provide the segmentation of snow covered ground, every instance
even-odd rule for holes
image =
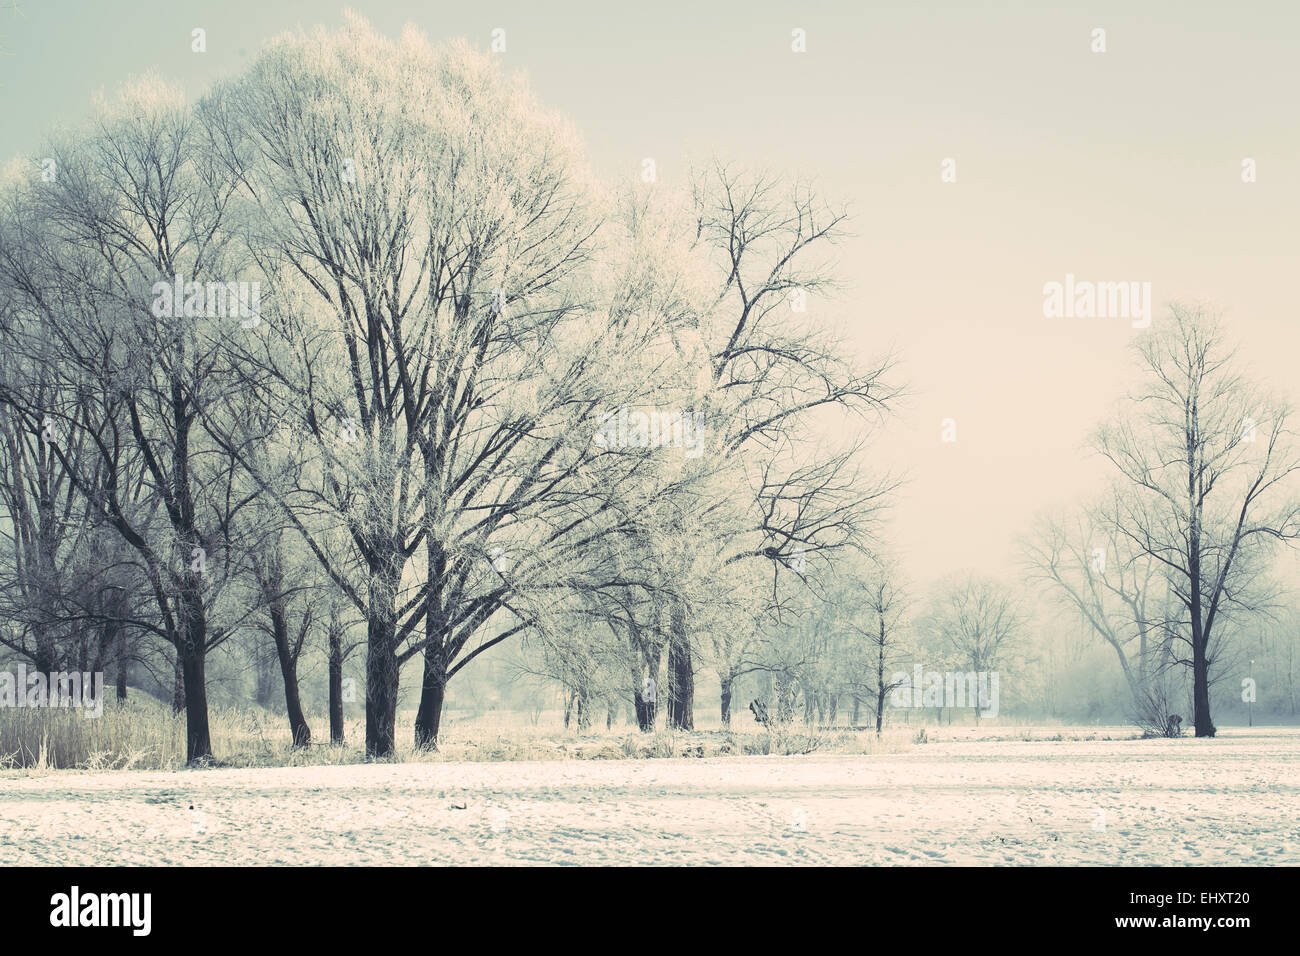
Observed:
[[[476,763],[451,762],[163,772],[0,772],[0,858],[11,864],[769,864],[1300,864],[1300,730],[1237,729],[1210,740],[1074,742],[958,740],[920,745],[905,754]]]

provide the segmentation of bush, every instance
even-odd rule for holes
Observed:
[[[1162,738],[1174,738],[1182,736],[1181,716],[1171,711],[1169,681],[1158,679],[1151,683],[1135,706],[1132,720],[1141,731],[1143,739]]]

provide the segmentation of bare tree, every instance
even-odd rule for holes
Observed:
[[[866,615],[850,614],[850,626],[866,640],[872,679],[868,686],[871,696],[877,737],[882,733],[885,700],[902,682],[891,679],[895,667],[903,660],[903,618],[907,604],[907,593],[902,584],[897,564],[889,559],[877,561],[864,583],[865,599],[861,602]]]
[[[942,646],[946,646],[957,660],[969,665],[977,677],[975,698],[972,704],[977,724],[984,703],[981,698],[982,686],[979,676],[997,667],[1007,650],[1024,635],[1027,619],[1021,603],[1009,589],[994,580],[970,574],[942,583],[937,589],[933,606],[922,625]]]
[[[263,337],[237,357],[269,409],[290,418],[310,457],[302,480],[282,491],[251,456],[240,461],[275,500],[331,578],[367,621],[367,752],[391,754],[399,666],[418,656],[424,659],[416,745],[435,745],[447,682],[475,656],[526,630],[568,592],[596,586],[583,578],[594,540],[616,528],[608,491],[635,477],[645,457],[595,445],[596,417],[655,390],[641,375],[620,376],[619,355],[644,353],[653,317],[663,326],[682,305],[653,291],[657,261],[635,254],[594,264],[597,222],[571,130],[540,107],[489,60],[461,45],[434,51],[412,30],[390,44],[354,18],[342,33],[285,38],[267,52],[246,78],[211,99],[207,115],[257,214],[268,220],[252,248],[277,290]]]
[[[1300,535],[1300,508],[1294,495],[1293,476],[1300,464],[1289,427],[1290,406],[1265,394],[1246,377],[1217,314],[1204,307],[1173,304],[1168,319],[1143,336],[1136,345],[1145,384],[1129,398],[1126,412],[1096,433],[1096,447],[1116,468],[1130,492],[1121,499],[1115,526],[1136,549],[1163,567],[1181,616],[1174,638],[1184,650],[1177,659],[1191,668],[1196,737],[1214,736],[1209,691],[1221,619],[1255,609],[1261,596],[1252,585],[1272,545]]]
[[[157,620],[141,623],[174,646],[184,689],[189,760],[211,757],[204,670],[207,653],[229,635],[230,628],[210,626],[211,610],[237,572],[228,549],[230,522],[249,499],[234,493],[236,478],[229,455],[205,442],[196,421],[205,410],[222,404],[232,381],[220,342],[228,330],[227,283],[239,279],[244,267],[223,228],[235,182],[211,161],[197,126],[175,92],[148,78],[127,89],[118,104],[105,108],[92,130],[51,148],[58,172],[54,179],[20,191],[4,231],[3,277],[9,296],[21,303],[19,325],[8,330],[32,366],[57,382],[45,396],[20,377],[3,382],[3,400],[32,431],[49,431],[48,448],[95,516],[129,546],[156,602]],[[205,292],[220,289],[221,313],[214,316]]]
[[[258,604],[266,615],[256,626],[269,638],[280,673],[293,746],[308,746],[312,735],[301,702],[298,667],[306,640],[315,625],[319,590],[300,567],[296,567],[287,553],[286,540],[292,532],[275,529],[262,537],[250,558],[251,574],[256,583]]]
[[[857,425],[888,410],[901,392],[890,380],[892,355],[865,366],[855,361],[828,332],[809,324],[804,313],[808,297],[831,291],[834,285],[826,253],[842,234],[845,212],[829,207],[809,184],[748,173],[715,163],[694,176],[695,247],[715,269],[718,277],[712,306],[703,317],[697,333],[708,361],[702,405],[717,431],[717,454],[746,461],[752,498],[748,523],[730,539],[728,562],[766,562],[773,575],[772,611],[778,606],[776,577],[783,568],[803,580],[809,561],[825,560],[833,551],[862,544],[895,482],[888,478],[867,479],[855,462],[861,445],[825,453],[805,453],[819,416],[837,410],[853,416]],[[684,631],[674,637],[682,645],[688,640]],[[677,660],[689,662],[690,654],[679,654]]]
[[[1122,489],[1116,487],[1104,498],[1072,515],[1042,517],[1033,536],[1023,544],[1030,574],[1052,586],[1054,595],[1082,617],[1091,630],[1113,649],[1137,709],[1147,707],[1152,678],[1168,655],[1169,635],[1176,626],[1164,567],[1122,531],[1118,522],[1124,510]]]

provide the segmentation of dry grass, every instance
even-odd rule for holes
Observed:
[[[689,758],[741,755],[790,755],[816,752],[854,754],[894,753],[909,749],[910,730],[887,731],[880,740],[870,731],[806,728],[800,725],[766,731],[761,728],[644,733],[623,727],[580,734],[560,729],[558,720],[533,723],[521,715],[496,715],[490,720],[448,721],[437,752],[413,747],[413,713],[399,715],[397,762]],[[88,719],[75,710],[43,709],[0,709],[0,769],[174,770],[185,766],[185,720],[154,700],[134,699],[122,704],[108,699],[101,717]],[[265,710],[212,710],[209,730],[219,766],[268,767],[361,763],[366,759],[361,746],[364,728],[358,721],[347,724],[348,744],[316,744],[307,748],[292,748],[286,720]],[[327,722],[320,715],[311,723],[317,735],[327,734]]]

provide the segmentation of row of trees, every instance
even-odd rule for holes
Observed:
[[[1220,314],[1205,306],[1174,303],[1165,321],[1137,341],[1138,386],[1092,437],[1092,448],[1114,469],[1114,481],[1103,494],[1077,508],[1043,516],[1023,541],[1025,584],[1044,587],[1049,607],[1065,607],[1112,656],[1128,690],[1121,711],[1151,733],[1177,732],[1176,716],[1189,703],[1196,735],[1214,736],[1210,687],[1229,672],[1243,676],[1246,703],[1255,695],[1249,666],[1256,656],[1293,702],[1295,642],[1288,629],[1296,600],[1274,574],[1280,546],[1300,534],[1300,504],[1294,479],[1300,464],[1286,402],[1251,380]],[[720,678],[723,724],[729,721],[734,683],[746,674],[766,674],[779,720],[791,718],[797,688],[808,720],[834,720],[841,698],[852,700],[855,725],[866,702],[879,730],[887,697],[899,683],[895,675],[918,661],[944,670],[988,672],[1004,666],[1020,692],[1062,670],[1058,624],[1039,622],[1031,640],[1034,603],[1014,589],[975,575],[939,583],[928,595],[906,595],[889,563],[841,563],[812,591],[791,592],[773,615],[755,616],[752,627],[716,630],[709,660]]]
[[[716,670],[722,689],[722,723],[729,726],[731,688],[750,675],[757,675],[758,684],[769,688],[774,720],[784,722],[795,718],[799,702],[807,723],[835,723],[840,717],[842,704],[850,708],[847,719],[852,726],[872,725],[879,734],[898,690],[913,700],[914,668],[919,664],[925,672],[989,674],[1009,666],[1021,674],[1020,662],[1033,651],[1028,604],[1016,590],[995,579],[972,572],[943,579],[922,595],[904,581],[896,562],[879,558],[845,562],[822,581],[824,587],[792,595],[784,616],[762,621],[749,635],[719,635],[707,662]],[[976,712],[996,702],[972,696],[967,704]],[[939,712],[952,705],[938,704]]]
[[[666,657],[670,722],[690,728],[694,663],[702,636],[772,617],[808,567],[864,545],[893,482],[860,474],[857,446],[825,449],[806,440],[817,415],[879,416],[894,400],[889,359],[862,365],[792,307],[830,285],[826,254],[844,220],[809,188],[717,164],[697,172],[685,194],[657,187],[603,191],[585,169],[575,133],[490,60],[460,44],[436,50],[411,29],[393,43],[353,18],[342,31],[280,37],[246,71],[191,106],[154,77],[133,84],[84,131],[53,140],[42,163],[14,163],[0,198],[0,492],[4,502],[0,642],[40,667],[173,660],[191,761],[210,756],[206,664],[214,648],[258,634],[276,651],[294,742],[311,741],[296,672],[305,645],[325,633],[329,653],[331,737],[342,737],[342,662],[354,644],[364,651],[367,754],[393,753],[400,667],[419,660],[422,676],[414,742],[436,745],[448,681],[485,650],[524,635],[565,655],[573,632],[606,631],[624,650],[643,727],[653,724],[658,697],[644,689]]]

